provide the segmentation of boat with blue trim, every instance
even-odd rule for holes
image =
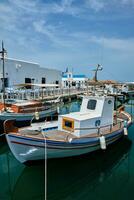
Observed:
[[[66,157],[77,156],[98,150],[99,149],[106,149],[108,145],[113,143],[120,139],[123,135],[127,135],[127,128],[131,125],[132,121],[131,115],[122,109],[114,112],[114,98],[110,96],[84,96],[81,104],[80,112],[71,113],[63,115],[59,115],[57,125],[56,127],[51,121],[49,125],[45,123],[45,128],[38,124],[34,125],[34,127],[24,128],[19,129],[13,126],[12,121],[5,121],[5,127],[6,139],[11,150],[15,157],[22,163],[29,161],[33,161],[48,158],[59,158]]]
[[[9,100],[5,100],[5,104],[1,103],[0,104],[0,133],[3,133],[3,125],[6,120],[10,120],[14,119],[15,121],[15,126],[20,127],[18,128],[22,127],[29,126],[32,120],[32,122],[44,121],[46,118],[57,114],[57,106],[56,104],[52,106],[51,104],[44,103],[39,101],[31,100],[13,100],[7,99]]]

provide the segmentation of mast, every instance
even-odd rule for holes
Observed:
[[[5,55],[7,52],[4,48],[4,44],[2,40],[2,50],[0,51],[1,55],[2,65],[2,77],[3,75],[2,80],[2,85],[3,93],[3,97],[4,111],[6,110],[5,107]]]

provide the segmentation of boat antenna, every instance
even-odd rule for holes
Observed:
[[[101,65],[99,63],[96,68],[97,69],[92,70],[95,72],[93,79],[96,83],[98,81],[97,76],[98,71],[102,71],[103,69]]]
[[[2,63],[2,72],[3,70],[2,77],[3,75],[2,80],[3,80],[2,83],[3,97],[4,111],[6,110],[5,107],[5,56],[7,53],[7,52],[4,48],[4,43],[2,40],[2,50],[0,51]]]

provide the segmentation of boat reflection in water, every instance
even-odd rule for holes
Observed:
[[[90,154],[90,157],[88,154],[81,157],[64,159],[60,159],[55,162],[51,160],[48,163],[48,200],[62,200],[67,199],[71,200],[75,199],[77,200],[81,199],[85,200],[92,199],[100,199],[102,198],[96,196],[97,194],[93,192],[95,188],[100,185],[108,179],[114,172],[118,168],[122,165],[128,160],[129,152],[131,145],[131,141],[125,137],[124,139],[108,148],[106,152],[98,151]],[[103,193],[107,192],[105,190],[107,186],[105,188],[102,192]],[[110,192],[109,192],[108,196],[104,199],[108,199]],[[125,167],[125,173],[128,171]],[[126,174],[125,179],[128,174]],[[114,182],[111,183],[114,184]],[[113,199],[113,197],[110,198]]]
[[[54,200],[59,200],[70,199],[68,200],[77,199],[89,199],[89,198],[93,199],[93,195],[96,195],[93,190],[99,185],[103,184],[113,174],[116,169],[120,168],[120,166],[127,162],[130,148],[131,146],[131,140],[125,138],[120,141],[112,145],[108,148],[106,152],[99,151],[92,153],[90,155],[85,155],[81,157],[61,159],[52,160],[48,160],[47,167],[47,199]],[[17,200],[43,200],[45,193],[45,186],[44,184],[45,180],[44,163],[32,166],[24,166],[18,162],[7,148],[1,152],[0,159],[0,189],[0,199],[4,199],[6,200],[10,199]],[[126,167],[125,170],[125,179],[128,176]]]
[[[3,150],[1,146],[0,159],[0,200],[43,200],[44,198],[44,176],[45,178],[44,170],[44,166],[42,163],[37,165],[32,166],[26,166],[19,163],[14,157],[6,145],[3,148]]]

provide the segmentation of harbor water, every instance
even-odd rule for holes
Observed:
[[[78,157],[61,159],[49,160],[47,162],[47,199],[50,200],[90,200],[88,199],[95,200],[120,200],[118,199],[124,200],[133,199],[134,195],[133,191],[134,189],[134,124],[129,129],[128,133],[128,137],[122,139],[116,143],[108,147],[107,151],[97,151],[97,152]],[[0,200],[44,200],[45,192],[45,171],[44,162],[33,164],[35,165],[27,166],[19,163],[14,157],[6,144],[1,144],[0,149]],[[71,111],[75,111],[79,110],[79,103],[74,102],[70,105],[64,106],[63,113]],[[126,109],[129,113],[133,113],[134,109],[130,105],[126,105]]]

